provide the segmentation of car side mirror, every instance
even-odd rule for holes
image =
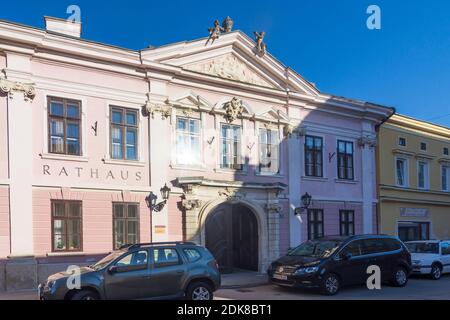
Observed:
[[[349,252],[345,252],[342,256],[343,260],[349,260],[351,259],[353,255]]]
[[[118,269],[118,267],[116,266],[110,266],[108,269],[108,273],[112,274],[117,273]]]

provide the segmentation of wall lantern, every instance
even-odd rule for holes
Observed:
[[[160,189],[161,197],[164,200],[158,203],[157,202],[158,197],[152,192],[145,198],[146,203],[148,208],[155,212],[159,212],[162,211],[165,206],[166,205],[169,198],[171,189],[166,184]]]
[[[300,216],[303,212],[303,211],[308,209],[310,205],[312,200],[312,196],[310,194],[306,193],[301,197],[302,207],[295,208],[295,212],[294,210],[296,216]]]

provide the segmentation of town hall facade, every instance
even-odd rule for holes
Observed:
[[[325,94],[270,54],[264,42],[264,32],[255,32],[255,39],[224,24],[223,28],[213,27],[205,38],[135,51],[81,39],[81,26],[46,16],[46,30],[0,21],[0,221],[0,290],[31,288],[63,265],[88,264],[110,251],[134,242],[192,241],[208,247],[224,270],[245,269],[264,272],[270,262],[305,240],[332,234],[377,233],[377,200],[375,155],[376,129],[394,110],[379,105]],[[308,194],[312,199],[307,209],[301,201]]]

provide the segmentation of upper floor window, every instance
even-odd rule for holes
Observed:
[[[398,141],[399,146],[405,147],[406,145],[406,138],[402,137],[399,137],[399,143]]]
[[[277,174],[279,171],[279,140],[278,131],[274,130],[264,129],[260,129],[260,172],[265,173]]]
[[[176,144],[177,164],[186,165],[198,165],[201,163],[200,130],[200,120],[196,119],[181,117],[177,117]]]
[[[442,166],[441,171],[442,190],[447,192],[450,191],[450,166]]]
[[[449,155],[449,148],[448,147],[444,147],[443,150],[443,154],[447,156]]]
[[[81,155],[81,136],[80,132],[81,128],[81,102],[73,100],[51,97],[48,101],[48,129],[49,149],[49,153],[53,153],[71,155]]]
[[[52,232],[52,237],[53,245],[52,243],[53,252],[70,251],[82,251],[82,203],[79,201],[55,201],[57,200],[51,202]]]
[[[315,177],[323,177],[323,138],[319,137],[311,136],[305,136],[305,175]]]
[[[354,179],[353,152],[354,150],[352,142],[342,141],[338,140],[338,179],[352,180]]]
[[[138,111],[134,109],[129,109],[115,106],[111,108],[110,120],[111,144],[111,159],[134,160],[138,160]]]
[[[406,187],[408,183],[408,163],[406,159],[398,158],[396,160],[396,182],[397,186]]]
[[[231,169],[242,170],[243,166],[241,156],[241,127],[235,125],[221,124],[221,168],[227,168]]]
[[[427,151],[427,143],[423,142],[421,142],[420,145],[420,150],[423,151]]]
[[[428,188],[428,163],[424,161],[419,161],[418,164],[418,187],[422,189],[424,189]]]

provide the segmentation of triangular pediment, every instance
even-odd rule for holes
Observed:
[[[225,79],[233,80],[256,85],[273,88],[275,85],[266,80],[247,64],[240,60],[235,54],[230,53],[221,56],[212,58],[212,59],[183,66],[184,69],[197,72],[214,76]]]
[[[188,72],[205,75],[238,83],[280,90],[295,92],[308,95],[318,95],[319,91],[314,86],[292,70],[281,63],[268,52],[262,56],[255,51],[256,43],[249,37],[241,31],[236,31],[221,35],[213,44],[207,42],[207,38],[191,41],[176,43],[153,49],[147,49],[142,52],[143,62],[152,65],[159,63],[172,67],[178,74]]]

